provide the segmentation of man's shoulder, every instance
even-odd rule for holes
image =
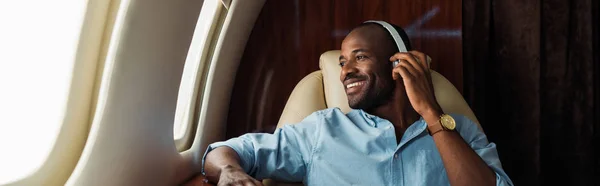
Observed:
[[[335,108],[329,108],[316,111],[307,116],[301,121],[297,123],[291,124],[284,124],[282,127],[283,130],[294,130],[311,131],[315,131],[324,126],[329,126],[327,125],[322,125],[325,124],[330,123],[331,119],[332,118],[342,116],[345,114],[337,107]]]
[[[335,108],[329,108],[321,110],[316,111],[307,116],[303,119],[301,123],[316,123],[327,122],[333,118],[345,117],[346,114],[338,108],[334,107]]]
[[[321,110],[316,111],[311,114],[312,115],[319,115],[317,116],[328,118],[338,116],[344,116],[345,114],[341,109],[337,107],[332,107],[334,108],[329,108]]]

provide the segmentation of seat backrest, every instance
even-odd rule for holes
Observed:
[[[298,83],[291,94],[279,120],[277,127],[281,127],[285,124],[292,124],[297,123],[307,116],[316,111],[328,108],[339,107],[345,114],[351,110],[348,104],[346,95],[342,84],[339,79],[341,70],[338,60],[340,53],[339,49],[323,53],[320,58],[320,70],[314,72],[308,75]],[[458,90],[444,77],[431,69],[431,74],[436,97],[437,100],[445,113],[452,113],[464,115],[479,124],[477,119],[468,105]]]

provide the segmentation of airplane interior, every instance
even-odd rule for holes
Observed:
[[[341,46],[352,31],[365,21],[380,20],[403,27],[413,49],[425,53],[426,69],[436,103],[444,113],[461,115],[473,122],[494,146],[502,169],[515,185],[600,185],[600,1],[590,0],[290,0],[1,0],[0,5],[0,185],[25,186],[184,185],[188,186],[219,185],[203,175],[208,145],[248,134],[277,134],[320,110],[337,109],[346,114],[356,110],[347,97],[349,87],[341,77],[349,69],[340,62],[346,54]],[[273,179],[258,179],[265,186],[304,184]],[[453,130],[445,126],[440,115],[441,130]],[[422,185],[405,181],[403,185]],[[356,172],[373,170],[357,168]]]

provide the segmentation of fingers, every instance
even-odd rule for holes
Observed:
[[[417,60],[411,53],[397,53],[391,57],[390,60],[392,61],[399,60],[400,64],[392,70],[394,71],[392,75],[392,76],[394,80],[398,80],[398,74],[400,74],[402,79],[406,82],[404,83],[410,83],[410,80],[412,80],[419,77],[423,77],[425,73],[423,72],[423,68]]]
[[[397,53],[390,58],[390,61],[393,61],[400,60],[401,64],[402,62],[406,62],[411,65],[410,66],[406,66],[408,71],[414,76],[418,76],[418,74],[423,73],[424,69],[422,65],[420,63],[424,60],[418,61],[419,59],[411,53],[404,53],[400,52],[402,53]]]
[[[401,78],[405,80],[408,80],[413,78],[414,77],[410,71],[407,69],[415,69],[407,62],[402,61],[398,66],[393,69],[393,72],[392,76],[394,80],[397,80]]]
[[[254,179],[246,179],[248,180],[244,180],[237,183],[231,185],[240,186],[263,186],[262,182],[258,181]]]
[[[222,185],[227,186],[263,186],[262,183],[255,180],[244,180],[246,181],[242,181],[234,183],[222,184],[217,184],[220,186]]]
[[[404,67],[412,76],[416,76],[419,72],[420,73],[411,63],[405,60],[403,60],[401,59],[399,63],[396,67]]]
[[[416,58],[423,69],[427,70],[429,69],[429,65],[428,63],[427,56],[423,53],[418,51],[412,50],[414,51],[409,51],[410,54],[412,54],[412,56]]]
[[[401,53],[397,53],[390,58],[390,61],[394,61],[399,60],[400,62],[398,66],[394,67],[392,76],[395,81],[399,78],[403,78],[404,80],[408,80],[413,79],[419,77],[424,77],[427,79],[429,79],[426,74],[427,74],[429,69],[426,63],[426,55],[420,52],[416,51],[410,51],[412,52]],[[403,77],[397,77],[401,75]]]
[[[257,180],[253,180],[255,185],[258,186],[263,186],[262,182]]]
[[[262,182],[252,178],[244,178],[246,179],[236,180],[224,181],[220,181],[218,184],[218,186],[263,186]]]
[[[432,80],[430,72],[430,67],[429,65],[431,58],[423,53],[418,51],[413,51],[415,50],[408,52],[410,53],[422,62],[421,64],[425,70],[425,76],[428,80],[431,86],[432,87],[433,87]]]
[[[244,183],[238,183],[238,185],[243,186],[263,186],[262,182],[258,181],[254,179],[250,179],[248,180],[244,180]]]

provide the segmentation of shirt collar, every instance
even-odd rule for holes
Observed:
[[[361,109],[357,109],[359,110],[356,110],[367,122],[371,127],[377,127],[377,123],[376,120],[379,119],[383,119],[373,115],[372,115],[366,112]]]
[[[416,121],[408,127],[404,134],[400,143],[400,146],[426,131],[427,127],[426,123],[422,117],[421,117]],[[356,109],[351,111],[352,112],[356,112],[366,120],[369,125],[373,127],[377,127],[377,123],[381,122],[380,120],[388,121],[389,123],[393,125],[392,123],[387,120],[374,115],[372,115],[360,109]]]
[[[416,121],[412,125],[408,127],[403,136],[400,142],[399,147],[399,148],[403,146],[405,144],[421,134],[426,131],[427,127],[427,125],[423,118],[421,116],[420,119]]]

